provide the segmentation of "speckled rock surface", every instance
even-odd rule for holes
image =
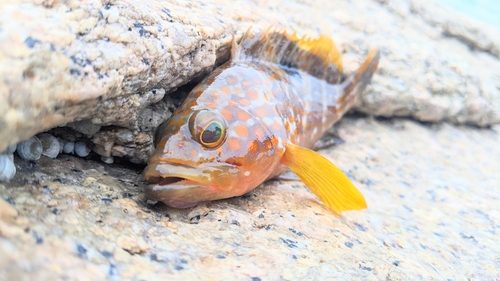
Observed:
[[[14,181],[0,186],[0,253],[0,280],[45,279],[99,279],[110,278],[140,280],[260,280],[325,280],[331,278],[373,280],[493,280],[500,276],[500,245],[497,238],[500,231],[500,147],[500,131],[467,127],[455,127],[448,124],[426,125],[399,119],[387,121],[348,117],[341,121],[336,130],[345,143],[321,152],[345,171],[366,196],[370,208],[360,212],[349,212],[338,218],[324,207],[299,181],[270,181],[243,197],[219,201],[187,210],[175,210],[160,204],[148,206],[142,194],[144,183],[140,178],[140,169],[115,166],[69,156],[62,156],[55,160],[44,157],[36,165],[18,160],[19,172]]]
[[[270,25],[280,26],[313,36],[322,32],[334,37],[344,55],[345,69],[350,72],[358,66],[370,48],[378,47],[382,50],[383,58],[373,84],[359,100],[356,109],[365,113],[382,116],[408,116],[425,121],[447,120],[459,124],[466,123],[484,126],[500,122],[500,71],[498,29],[490,28],[451,12],[447,12],[428,1],[393,1],[385,0],[339,1],[271,2],[264,1],[230,2],[226,0],[210,1],[98,1],[53,1],[37,2],[14,0],[0,2],[0,101],[0,111],[5,113],[0,118],[0,151],[38,132],[79,120],[105,127],[99,133],[83,135],[83,140],[94,144],[92,149],[100,155],[124,157],[135,163],[144,163],[152,149],[151,129],[169,116],[173,102],[167,95],[180,86],[200,77],[228,58],[230,43],[234,35],[237,40],[248,27],[266,28]],[[121,138],[123,134],[132,135],[125,143]],[[161,100],[164,105],[154,106]]]

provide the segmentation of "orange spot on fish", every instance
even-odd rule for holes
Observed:
[[[232,85],[234,85],[238,83],[238,79],[237,77],[233,75],[228,75],[230,76],[227,76],[226,80],[227,84]]]
[[[221,111],[221,113],[226,120],[229,121],[233,119],[233,115],[231,111],[227,108],[223,108]]]
[[[287,122],[285,124],[285,129],[287,132],[290,131],[290,124],[291,123]]]
[[[184,118],[178,118],[175,123],[175,126],[179,127],[183,125],[185,121],[184,122]]]
[[[212,76],[207,80],[207,84],[210,85],[214,82],[216,75],[212,74],[214,75],[210,75]]]
[[[198,155],[198,151],[196,149],[192,149],[191,148],[190,153],[192,157],[196,157]]]
[[[271,125],[272,129],[276,131],[278,131],[283,127],[282,123],[275,120]]]
[[[228,144],[229,148],[233,151],[236,151],[240,149],[241,148],[241,144],[239,140],[236,138],[229,138],[228,140]]]
[[[238,136],[243,137],[248,137],[249,133],[249,132],[248,128],[244,125],[237,125],[234,129],[234,130]]]
[[[237,95],[240,95],[242,93],[242,89],[238,87],[233,88],[233,92]]]
[[[253,81],[254,85],[260,86],[262,84],[262,80],[258,77],[256,76],[252,78],[252,83]]]
[[[183,146],[185,145],[184,141],[179,141],[177,145],[178,147],[179,148],[185,147]]]
[[[241,110],[239,112],[238,110],[237,117],[238,119],[243,122],[247,122],[251,117],[251,116],[248,112]]]
[[[278,142],[278,140],[275,135],[272,135],[271,138],[271,142],[273,146],[277,146]]]
[[[220,98],[220,93],[214,90],[213,89],[210,93],[211,97],[214,97],[212,98],[216,99]]]
[[[275,80],[281,80],[281,76],[277,71],[272,73],[271,73],[270,77]]]
[[[231,94],[231,91],[229,87],[227,86],[222,86],[220,89],[221,92],[227,95]]]
[[[262,142],[265,140],[265,134],[263,130],[260,126],[256,125],[252,128],[254,129],[254,133],[257,139]]]
[[[247,97],[251,99],[255,100],[259,98],[259,95],[257,91],[255,90],[250,90],[252,91],[248,91],[246,94]]]
[[[187,102],[187,106],[189,107],[193,107],[197,105],[198,104],[196,100],[197,99],[192,99],[188,101]]]
[[[241,83],[243,87],[248,88],[252,86],[252,82],[249,80],[243,80]]]
[[[251,105],[251,103],[248,99],[242,98],[241,98],[237,101],[243,106],[247,106]]]
[[[273,149],[273,145],[271,139],[267,139],[264,144],[266,148],[266,150],[270,150]]]
[[[232,108],[237,108],[238,106],[238,104],[233,100],[229,100],[228,102],[229,106],[234,107]]]
[[[205,106],[210,109],[216,109],[217,107],[217,103],[215,101],[211,100],[205,102]]]
[[[254,141],[248,143],[248,150],[250,153],[254,153],[257,152],[258,148],[258,144],[257,141],[254,140]]]
[[[269,112],[267,108],[263,106],[256,108],[256,116],[260,118],[264,118],[264,117],[268,116]]]

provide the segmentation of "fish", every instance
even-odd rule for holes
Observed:
[[[156,148],[143,171],[143,177],[149,183],[145,189],[146,199],[158,201],[175,208],[187,208],[211,201],[245,195],[267,180],[274,178],[289,169],[332,211],[339,214],[345,211],[366,209],[368,205],[362,194],[342,171],[331,162],[312,149],[316,141],[353,106],[357,97],[371,80],[380,59],[380,52],[375,49],[370,51],[365,61],[354,73],[344,76],[340,52],[331,38],[324,34],[316,38],[300,37],[296,34],[271,28],[256,32],[248,30],[239,44],[233,39],[230,60],[216,69],[196,85],[170,117],[157,128],[154,138]]]

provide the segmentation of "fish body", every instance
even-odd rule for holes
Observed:
[[[233,45],[231,60],[213,72],[194,88],[172,116],[159,127],[155,136],[156,150],[151,157],[143,174],[150,185],[146,189],[146,197],[179,208],[189,207],[203,202],[243,195],[252,190],[267,179],[275,177],[289,168],[331,209],[339,213],[346,210],[366,208],[366,203],[362,195],[341,171],[330,162],[312,150],[315,143],[354,103],[358,94],[364,89],[376,69],[379,58],[378,52],[372,52],[359,70],[340,83],[342,69],[340,55],[332,40],[324,35],[314,40],[301,38],[282,32],[269,30],[252,35],[249,30],[239,45]]]

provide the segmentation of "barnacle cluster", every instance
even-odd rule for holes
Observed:
[[[16,167],[14,161],[14,152],[21,158],[26,160],[35,161],[39,159],[42,155],[51,158],[56,158],[60,153],[75,154],[80,157],[87,157],[91,151],[90,147],[84,142],[80,141],[74,142],[55,137],[54,135],[47,133],[43,133],[36,136],[34,136],[15,145],[8,147],[4,152],[0,153],[0,181],[9,181],[16,175]]]

